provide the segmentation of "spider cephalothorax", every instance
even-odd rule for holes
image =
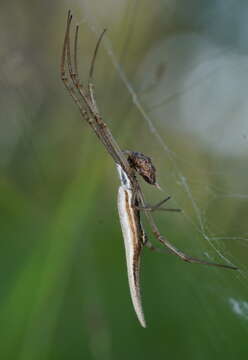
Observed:
[[[128,157],[128,161],[131,167],[135,169],[139,175],[141,175],[146,182],[152,185],[156,185],[156,170],[154,166],[150,157],[144,155],[143,153],[137,152],[126,151],[125,153],[127,153]]]

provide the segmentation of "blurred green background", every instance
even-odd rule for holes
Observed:
[[[0,358],[20,360],[91,359],[218,359],[246,359],[248,350],[247,223],[247,176],[248,122],[247,94],[248,6],[245,1],[136,1],[132,0],[56,1],[24,1],[2,2],[0,6],[1,32],[1,55],[0,191],[1,223],[0,300]],[[172,255],[151,253],[145,248],[142,261],[142,295],[148,329],[141,328],[134,313],[129,295],[123,246],[116,206],[118,180],[113,162],[87,125],[82,120],[76,107],[65,90],[59,76],[59,66],[67,12],[70,7],[80,27],[80,72],[85,81],[97,36],[105,26],[108,31],[96,61],[95,84],[98,104],[102,114],[122,148],[140,151],[152,157],[158,172],[158,180],[165,193],[143,186],[149,203],[155,203],[168,194],[173,197],[170,206],[183,208],[182,214],[164,213],[155,215],[160,230],[174,245],[192,255],[218,262],[231,262],[240,268],[238,272],[184,263]]]

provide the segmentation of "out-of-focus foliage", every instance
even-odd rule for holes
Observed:
[[[1,59],[0,186],[1,229],[0,260],[0,358],[9,360],[118,359],[247,359],[248,300],[247,281],[247,132],[247,33],[248,5],[241,1],[135,1],[131,0],[73,1],[44,1],[36,2],[25,1],[5,2],[0,4],[1,38],[0,55]],[[100,49],[96,64],[95,82],[98,102],[103,116],[123,149],[132,149],[152,156],[158,170],[159,181],[166,193],[161,193],[144,184],[149,202],[157,202],[168,193],[174,197],[171,206],[183,208],[183,214],[164,213],[155,215],[160,229],[174,244],[193,255],[221,262],[226,259],[241,267],[239,272],[186,264],[171,255],[157,254],[144,250],[142,265],[142,294],[148,329],[141,329],[132,308],[128,288],[123,245],[116,209],[117,175],[112,161],[80,115],[64,88],[59,77],[60,56],[68,8],[75,14],[75,21],[80,23],[80,73],[86,82],[91,57],[97,37],[93,30],[100,32],[104,27],[108,28],[105,46]],[[111,49],[150,118],[155,131],[139,111],[132,97],[114,67]]]

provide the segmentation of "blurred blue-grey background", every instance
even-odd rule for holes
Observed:
[[[29,2],[24,0],[0,3],[1,39],[0,55],[1,59],[0,186],[1,229],[0,254],[0,358],[9,360],[116,359],[224,359],[247,359],[248,314],[247,257],[248,253],[247,192],[248,110],[248,2],[225,0],[197,1],[168,0],[152,2],[148,0],[56,1]],[[191,255],[217,262],[236,264],[240,270],[234,271],[184,263],[172,255],[151,253],[145,248],[142,260],[142,294],[148,329],[142,329],[135,316],[129,295],[123,246],[116,206],[118,182],[113,162],[79,114],[78,110],[65,90],[59,76],[60,57],[68,8],[72,10],[75,23],[80,23],[79,52],[80,75],[86,82],[90,62],[97,38],[104,27],[108,30],[96,61],[95,84],[97,99],[102,114],[122,148],[140,151],[152,157],[157,169],[159,182],[164,193],[143,184],[148,203],[154,203],[169,194],[172,198],[170,206],[183,208],[182,214],[162,213],[154,214],[161,231],[173,244]],[[149,225],[145,225],[150,236]]]

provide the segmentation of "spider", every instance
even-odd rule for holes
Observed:
[[[127,266],[128,278],[131,297],[136,314],[142,326],[146,327],[141,301],[139,276],[140,274],[140,260],[142,248],[145,246],[153,250],[161,250],[151,244],[148,240],[142,225],[139,212],[143,211],[150,225],[152,232],[157,240],[166,247],[168,251],[172,253],[188,263],[196,263],[236,270],[237,267],[229,265],[214,263],[189,256],[170,243],[160,232],[153,218],[152,213],[155,210],[174,211],[181,211],[178,209],[171,209],[162,206],[170,199],[170,196],[154,206],[148,206],[145,201],[143,192],[140,185],[137,174],[138,174],[148,183],[154,186],[159,187],[156,181],[156,170],[150,158],[141,153],[132,151],[122,151],[107,125],[102,118],[97,105],[94,91],[93,78],[94,68],[98,50],[106,29],[101,34],[96,44],[91,62],[88,81],[87,85],[83,85],[79,78],[77,57],[78,43],[79,25],[76,25],[74,37],[73,54],[71,54],[71,43],[70,39],[72,18],[72,12],[68,11],[67,23],[62,51],[61,68],[60,72],[63,83],[76,104],[82,116],[92,129],[114,161],[118,172],[121,184],[118,193],[118,208],[121,226],[124,240]]]

